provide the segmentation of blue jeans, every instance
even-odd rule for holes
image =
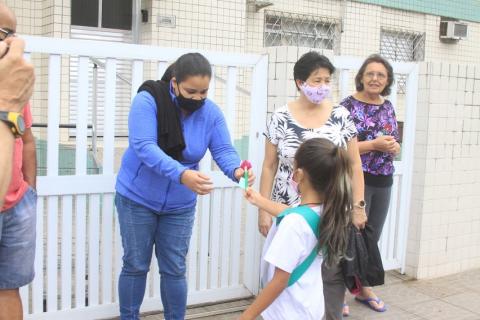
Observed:
[[[36,233],[36,209],[37,195],[30,186],[20,201],[13,207],[0,214],[0,289],[16,289],[26,285],[32,281],[34,277],[34,266]]]
[[[149,270],[154,245],[160,273],[160,289],[162,301],[164,308],[164,316],[166,320],[183,320],[185,315],[187,295],[186,266],[186,260],[195,214],[195,207],[166,212],[157,212],[143,206],[117,193],[115,199],[124,251],[123,260],[123,265],[119,280],[119,292],[120,312],[122,320],[139,320],[139,311],[145,292],[147,274]]]

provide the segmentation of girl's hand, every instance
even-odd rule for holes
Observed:
[[[245,199],[255,206],[258,206],[259,202],[260,201],[264,198],[263,197],[260,193],[253,189],[254,188],[249,187],[244,193]]]
[[[255,175],[252,170],[253,169],[249,169],[248,172],[248,185],[251,186],[254,184],[256,176]],[[245,172],[243,168],[237,168],[234,173],[235,178],[239,181],[241,177],[242,178]]]
[[[213,183],[209,177],[196,170],[185,170],[182,174],[180,179],[182,184],[186,186],[191,190],[196,193],[200,195],[205,195],[210,193],[213,189]]]

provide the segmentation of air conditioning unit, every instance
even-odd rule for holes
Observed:
[[[468,25],[465,23],[460,22],[456,21],[441,21],[440,24],[440,38],[443,39],[447,39],[456,40],[465,39],[467,36],[467,29]]]

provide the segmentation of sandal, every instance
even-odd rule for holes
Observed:
[[[343,317],[347,317],[351,314],[350,313],[349,307],[347,303],[343,303],[342,313]]]
[[[370,303],[372,302],[376,302],[377,305],[380,305],[383,301],[379,298],[371,298],[363,299],[356,297],[355,296],[355,300],[367,306],[371,309],[377,312],[384,312],[387,310],[385,305],[385,303],[383,307],[376,307]]]

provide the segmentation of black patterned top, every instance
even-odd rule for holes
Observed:
[[[270,142],[277,146],[277,152],[279,163],[272,191],[272,200],[278,202],[286,204],[290,206],[298,205],[300,201],[299,196],[290,183],[293,171],[294,157],[297,150],[301,143],[312,138],[326,138],[336,145],[346,149],[348,141],[357,136],[357,130],[348,110],[344,107],[339,105],[333,107],[330,117],[324,125],[318,128],[311,129],[302,127],[292,116],[286,104],[274,112],[267,127],[265,135]]]

